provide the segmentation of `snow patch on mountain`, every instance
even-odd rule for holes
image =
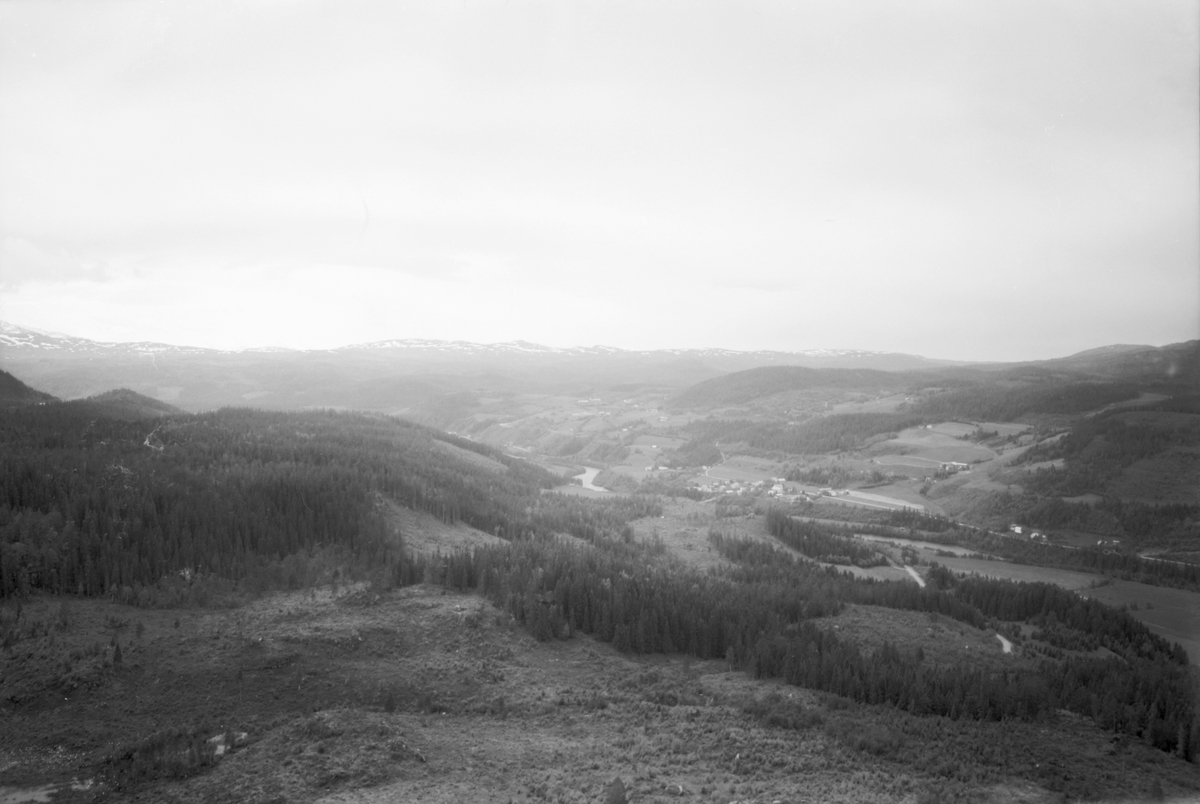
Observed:
[[[887,352],[841,349],[819,349],[792,351],[743,351],[720,348],[692,349],[632,350],[602,345],[564,348],[552,347],[521,340],[490,344],[410,338],[385,340],[349,345],[332,349],[290,349],[282,347],[263,347],[234,350],[222,350],[148,342],[102,342],[34,329],[0,321],[0,348],[21,351],[29,350],[66,355],[119,355],[153,357],[161,356],[272,353],[335,353],[373,351],[425,352],[466,356],[514,355],[579,357],[586,356],[605,357],[636,356],[641,357],[670,355],[682,358],[725,358],[754,357],[768,361],[793,360],[798,357],[821,358],[873,357],[894,354]]]

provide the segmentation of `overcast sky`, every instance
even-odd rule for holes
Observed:
[[[739,349],[864,348],[964,359],[1048,358],[1110,343],[1168,343],[1200,337],[1200,21],[1195,0],[711,2],[336,1],[72,2],[0,2],[0,320],[102,340],[148,340],[226,348],[257,346],[325,347],[396,337],[654,348],[718,346]]]

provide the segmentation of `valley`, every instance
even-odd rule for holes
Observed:
[[[94,345],[28,338],[8,326],[0,399],[0,801],[245,801],[894,801],[1127,800],[1200,797],[1196,695],[1200,649],[1200,515],[1194,497],[1200,431],[1196,381],[1199,344],[1029,364],[966,366],[877,353],[814,355],[567,353],[523,345],[386,344],[339,354],[204,354]],[[172,372],[225,378],[192,397],[185,381],[121,390],[116,380],[145,369],[143,352]],[[85,353],[100,392],[57,401],[25,377],[66,377]],[[291,387],[292,403],[271,407]]]

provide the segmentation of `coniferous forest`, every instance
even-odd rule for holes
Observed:
[[[505,538],[562,531],[586,538],[601,529],[619,529],[628,519],[653,513],[655,502],[646,498],[618,498],[598,504],[541,492],[559,482],[552,474],[491,448],[392,417],[353,413],[276,413],[243,409],[129,421],[107,417],[87,405],[62,404],[11,410],[0,422],[0,598],[42,591],[146,600],[162,590],[177,589],[177,576],[218,577],[264,589],[294,586],[303,581],[298,559],[323,551],[340,552],[367,567],[401,559],[397,541],[389,541],[379,504],[383,498],[453,523],[458,521]]]
[[[1200,737],[1185,654],[1124,613],[1047,585],[961,578],[935,566],[926,585],[860,579],[798,556],[867,567],[879,557],[836,527],[801,521],[773,509],[765,522],[777,544],[713,532],[709,542],[730,564],[704,573],[670,562],[655,543],[635,540],[629,522],[661,513],[658,499],[642,496],[589,499],[550,492],[558,477],[494,449],[389,416],[334,412],[277,413],[240,409],[149,418],[115,419],[85,404],[44,404],[6,412],[0,424],[0,598],[21,599],[41,593],[105,597],[148,607],[216,604],[213,589],[249,594],[316,584],[329,559],[395,585],[427,582],[483,594],[541,640],[563,639],[580,630],[627,652],[680,654],[725,661],[752,674],[932,717],[985,720],[1038,720],[1064,709],[1094,718],[1103,727],[1192,760]],[[1016,623],[1033,623],[1063,643],[1104,647],[1102,654],[1049,656],[1031,668],[996,670],[971,664],[940,665],[899,644],[868,652],[821,623],[851,604],[933,613],[979,627],[1011,632]],[[479,529],[504,541],[447,555],[410,554],[383,514],[386,500]]]

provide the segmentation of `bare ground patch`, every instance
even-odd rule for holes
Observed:
[[[382,592],[353,586],[273,595],[234,610],[143,611],[105,603],[86,604],[66,631],[30,638],[0,655],[2,710],[0,785],[38,781],[35,759],[62,748],[54,772],[68,777],[98,772],[96,789],[61,799],[190,803],[195,802],[602,801],[617,777],[629,801],[951,801],[1092,799],[1142,796],[1157,780],[1169,797],[1200,793],[1198,768],[1131,741],[1117,739],[1080,718],[1006,724],[919,717],[888,707],[873,707],[751,676],[720,661],[622,655],[587,636],[540,644],[480,597],[421,586]],[[104,757],[121,757],[119,746],[172,727],[246,731],[249,738],[220,760],[185,778],[115,776]],[[929,661],[940,661],[938,651],[962,639],[990,661],[1006,661],[996,640],[926,616],[854,608],[829,622],[870,646],[890,635],[928,641]],[[106,633],[108,622],[127,622],[123,636],[143,624],[143,634],[129,637],[124,665],[104,668],[93,684],[63,698],[46,672],[69,646]],[[52,616],[55,603],[29,608],[27,616]]]
[[[387,500],[386,504],[389,523],[399,531],[407,547],[420,553],[446,552],[455,550],[500,543],[502,539],[459,522],[448,524],[427,513],[412,510]]]

